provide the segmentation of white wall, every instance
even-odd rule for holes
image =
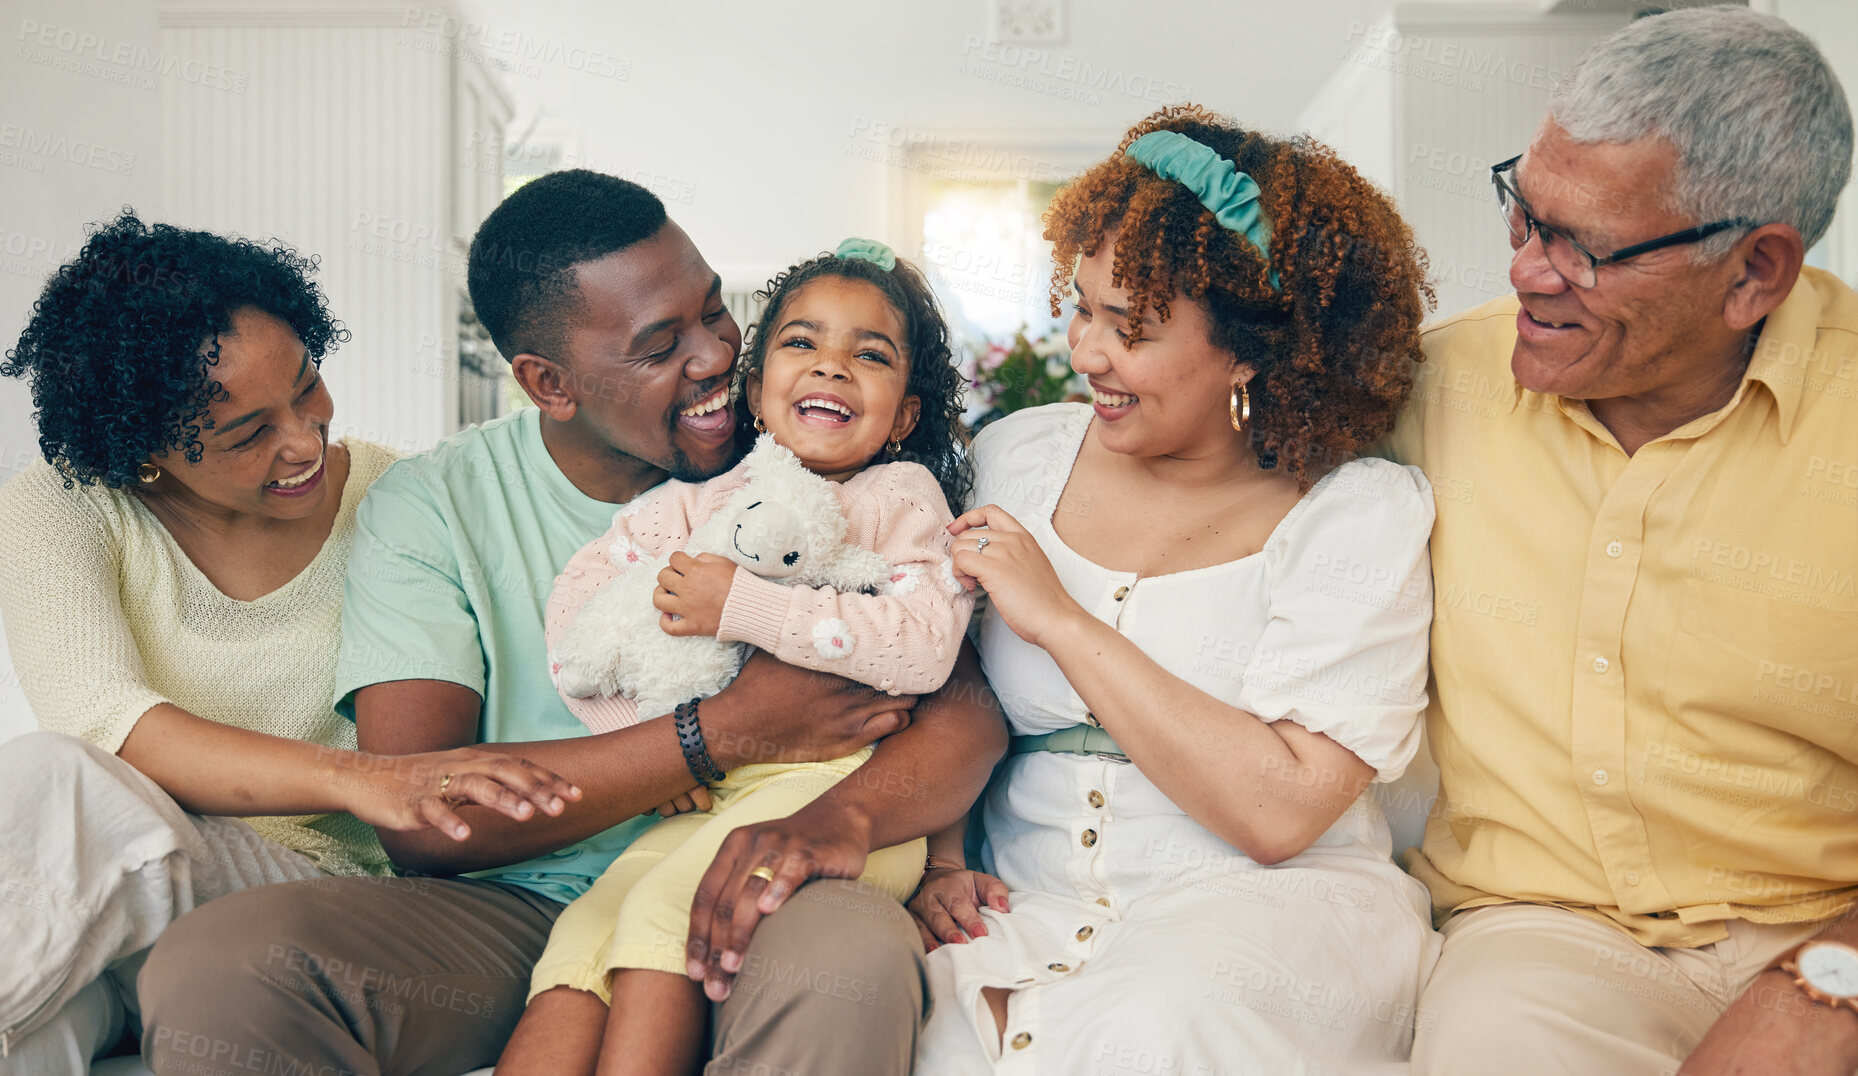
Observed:
[[[117,49],[158,51],[154,5],[146,0],[98,0],[80,5],[47,0],[0,0],[0,161],[0,351],[12,347],[47,276],[82,243],[84,224],[113,216],[127,203],[146,215],[162,216],[160,106],[164,77],[95,59],[96,49],[113,56]],[[20,381],[0,378],[0,480],[37,456],[29,393]]]
[[[1302,113],[1301,124],[1332,146],[1391,194],[1429,256],[1440,316],[1510,293],[1507,238],[1495,210],[1488,166],[1522,151],[1545,110],[1550,90],[1590,46],[1628,21],[1626,12],[1548,13],[1533,4],[1399,4],[1377,23],[1356,27],[1345,59]]]
[[[209,231],[278,239],[320,259],[316,280],[350,337],[321,367],[336,405],[331,431],[411,451],[426,449],[457,428],[457,377],[452,290],[462,286],[463,254],[454,241],[451,207],[452,173],[459,156],[452,143],[453,63],[432,49],[436,39],[397,30],[401,7],[379,4],[334,10],[331,24],[308,25],[302,14],[281,26],[237,12],[163,16],[162,46],[249,78],[240,93],[201,85],[176,86],[166,97],[165,201],[174,220]]]
[[[1750,5],[1780,16],[1813,38],[1835,72],[1854,108],[1858,110],[1858,4],[1850,0],[1772,0]],[[1858,177],[1843,193],[1838,214],[1827,237],[1808,259],[1830,269],[1854,287],[1858,287]]]
[[[125,203],[156,217],[165,210],[160,201],[161,153],[159,111],[162,78],[90,59],[78,47],[84,33],[100,39],[83,47],[157,51],[154,6],[144,0],[96,0],[81,6],[44,0],[0,0],[0,197],[0,351],[12,347],[46,276],[82,244],[84,223],[112,217]],[[29,392],[23,382],[0,378],[0,482],[38,456]],[[0,741],[33,726],[16,678],[0,650]],[[45,45],[38,41],[43,27],[52,27]]]
[[[875,4],[859,0],[823,0],[802,4],[747,4],[717,0],[647,5],[582,5],[559,0],[482,0],[491,42],[515,39],[515,47],[485,50],[513,62],[502,76],[518,104],[513,133],[538,120],[538,132],[567,131],[591,166],[637,178],[660,192],[672,213],[726,277],[753,278],[857,234],[895,241],[886,204],[899,143],[928,143],[958,162],[961,139],[987,132],[1087,138],[1106,156],[1129,125],[1169,100],[1186,97],[1267,129],[1287,130],[1340,53],[1351,21],[1374,18],[1384,0],[1328,0],[1320,4],[1123,3],[1116,0],[1067,0],[1065,43],[994,51],[977,45],[986,28],[988,0],[956,0],[935,4]],[[618,62],[610,74],[575,70],[569,62],[523,62],[519,53],[560,43],[582,45]]]

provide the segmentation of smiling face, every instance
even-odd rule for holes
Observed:
[[[906,437],[915,424],[921,401],[906,392],[909,372],[904,321],[878,288],[864,281],[828,276],[815,279],[787,296],[772,324],[761,370],[750,372],[746,380],[747,402],[779,444],[791,450],[812,472],[840,481],[871,463],[889,442]]]
[[[580,311],[564,335],[565,356],[548,356],[573,402],[572,421],[604,449],[641,461],[682,480],[698,481],[724,471],[732,461],[734,415],[727,395],[730,380],[742,333],[722,300],[720,280],[678,225],[667,222],[653,238],[574,268]]]
[[[304,346],[285,321],[249,306],[231,314],[232,333],[219,337],[220,357],[209,373],[222,386],[224,397],[211,405],[199,436],[203,449],[199,463],[189,463],[180,451],[150,459],[165,475],[149,492],[158,496],[166,483],[177,484],[189,495],[218,509],[282,519],[300,519],[314,514],[329,494],[326,473],[328,429],[334,406],[316,366],[309,361]]]
[[[1519,384],[1537,392],[1587,400],[1633,397],[1649,399],[1682,392],[1700,380],[1713,381],[1721,377],[1725,355],[1739,354],[1743,334],[1723,323],[1724,304],[1738,262],[1733,257],[1698,266],[1691,263],[1694,246],[1683,243],[1598,268],[1595,288],[1576,289],[1549,265],[1538,233],[1514,251],[1509,276],[1521,303],[1511,369]],[[1658,194],[1671,189],[1678,158],[1670,142],[1655,137],[1624,144],[1577,144],[1552,120],[1546,121],[1516,167],[1515,180],[1523,200],[1537,219],[1570,234],[1597,256],[1707,222],[1689,219],[1663,206]]]
[[[1176,294],[1171,300],[1169,320],[1158,321],[1152,311],[1145,315],[1142,338],[1129,347],[1129,290],[1111,285],[1116,233],[1107,233],[1097,251],[1080,259],[1075,277],[1074,312],[1068,327],[1072,368],[1089,380],[1101,443],[1113,452],[1140,457],[1203,455],[1208,446],[1242,441],[1229,426],[1228,403],[1233,385],[1250,379],[1250,369],[1235,366],[1231,355],[1212,344],[1210,319],[1204,304]]]

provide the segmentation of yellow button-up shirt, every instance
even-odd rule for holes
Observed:
[[[1727,918],[1766,923],[1828,919],[1858,898],[1858,404],[1858,295],[1829,274],[1808,268],[1786,301],[1766,319],[1741,385],[1729,404],[1627,454],[1582,402],[1522,390],[1510,373],[1517,304],[1513,296],[1480,306],[1429,329],[1415,394],[1388,447],[1396,461],[1421,465],[1433,483],[1438,513],[1431,549],[1436,592],[1429,739],[1442,772],[1442,793],[1409,869],[1430,887],[1439,919],[1456,910],[1514,900],[1556,904],[1616,923],[1646,946],[1699,946],[1725,938]]]

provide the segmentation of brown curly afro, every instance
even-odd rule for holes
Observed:
[[[1305,491],[1324,473],[1389,431],[1412,386],[1414,363],[1421,361],[1418,326],[1436,299],[1426,280],[1426,257],[1388,198],[1327,148],[1304,136],[1283,141],[1242,127],[1195,104],[1164,107],[1129,130],[1116,153],[1058,191],[1046,217],[1045,238],[1054,244],[1051,308],[1057,316],[1080,257],[1095,255],[1107,237],[1114,235],[1113,286],[1128,288],[1132,341],[1140,336],[1140,317],[1150,309],[1164,322],[1177,295],[1207,305],[1214,344],[1257,372],[1249,384],[1253,446],[1263,467],[1283,466]],[[1157,130],[1174,130],[1213,149],[1256,180],[1271,233],[1269,265],[1244,236],[1222,227],[1186,186],[1156,174],[1123,152],[1135,139]],[[1271,288],[1268,273],[1277,272],[1282,289]]]

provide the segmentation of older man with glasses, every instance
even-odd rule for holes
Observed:
[[[1858,925],[1845,914],[1858,897],[1858,295],[1830,274],[1803,266],[1805,251],[1826,232],[1851,169],[1853,127],[1845,95],[1813,43],[1774,17],[1718,7],[1645,17],[1597,45],[1554,93],[1548,115],[1523,154],[1492,169],[1496,200],[1511,237],[1514,294],[1444,321],[1425,336],[1429,363],[1388,451],[1427,470],[1440,496],[1432,549],[1436,599],[1430,741],[1442,771],[1442,796],[1410,869],[1430,886],[1446,946],[1422,1002],[1413,1066],[1418,1073],[1581,1073],[1852,1072],[1858,1061]]]

